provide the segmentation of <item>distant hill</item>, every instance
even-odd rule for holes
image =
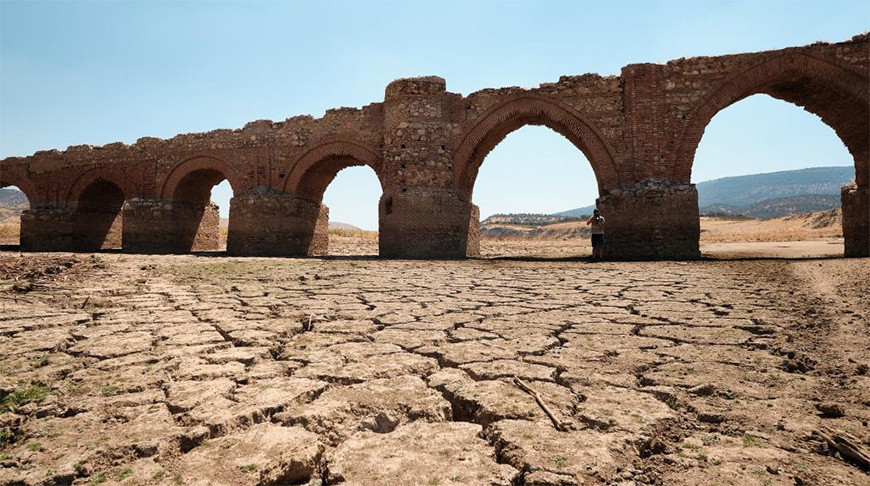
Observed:
[[[17,223],[21,214],[29,208],[29,204],[25,195],[17,189],[13,188],[2,188],[0,191],[0,223]]]
[[[505,225],[540,226],[576,220],[577,218],[561,215],[550,215],[531,213],[519,213],[515,214],[496,214],[489,217],[482,221],[481,224],[496,225]]]
[[[814,195],[813,194],[770,199],[744,206],[739,206],[720,204],[714,204],[702,207],[699,210],[701,215],[730,216],[743,216],[756,219],[766,219],[797,215],[835,209],[841,207],[840,195]]]
[[[587,206],[570,210],[556,213],[553,214],[559,216],[564,216],[574,218],[580,218],[587,217],[591,216],[594,209],[595,209],[595,204]]]
[[[17,206],[24,204],[28,204],[28,201],[23,192],[15,188],[8,187],[0,189],[0,206],[6,207]]]
[[[852,165],[841,167],[821,167],[723,178],[702,182],[696,184],[700,207],[716,204],[722,204],[734,206],[747,206],[767,200],[806,195],[839,195],[842,187],[854,179],[855,169]]]
[[[359,231],[363,231],[362,229],[350,224],[340,222],[336,222],[330,221],[328,227],[331,230],[344,230]]]
[[[743,215],[754,218],[772,218],[836,208],[840,205],[839,196],[841,187],[854,180],[855,170],[853,166],[835,166],[833,167],[820,167],[723,178],[697,183],[698,199],[702,214],[718,213],[728,215]],[[592,213],[594,205],[556,213],[553,215],[581,218]]]

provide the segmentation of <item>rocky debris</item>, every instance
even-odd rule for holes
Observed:
[[[340,484],[350,486],[360,486],[398,484],[462,484],[486,486],[508,486],[516,483],[519,472],[511,466],[497,463],[493,449],[480,437],[482,429],[479,425],[459,422],[431,423],[419,421],[401,426],[389,434],[379,434],[369,431],[359,432],[341,444],[328,459],[329,484]]]

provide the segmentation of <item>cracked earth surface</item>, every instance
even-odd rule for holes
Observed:
[[[25,291],[12,289],[15,274],[0,275],[0,392],[5,397],[0,422],[0,484],[253,485],[306,484],[381,485],[777,484],[870,484],[867,473],[828,450],[814,430],[823,424],[870,444],[869,260],[598,263],[563,261],[382,261],[371,259],[271,259],[103,254],[49,257],[76,260],[69,268]],[[538,396],[520,389],[517,378]]]

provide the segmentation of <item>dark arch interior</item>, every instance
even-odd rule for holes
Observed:
[[[120,249],[122,245],[122,207],[126,198],[122,189],[112,182],[104,179],[97,179],[89,184],[81,193],[76,203],[75,234],[80,240],[80,244],[75,245],[85,251],[96,251],[102,249]]]
[[[176,208],[178,216],[178,236],[180,240],[180,247],[190,251],[215,251],[225,248],[227,235],[221,230],[220,217],[220,208],[211,199],[213,189],[227,178],[219,169],[196,169],[187,174],[180,180],[171,196],[174,201],[181,204]]]
[[[191,172],[183,177],[179,182],[172,196],[174,200],[194,203],[205,204],[210,201],[211,192],[214,187],[226,178],[222,172],[214,169],[200,169]]]

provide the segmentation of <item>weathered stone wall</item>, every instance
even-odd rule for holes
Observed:
[[[321,118],[298,116],[279,122],[258,120],[238,129],[179,135],[167,140],[145,137],[130,145],[115,143],[99,147],[83,145],[0,161],[0,186],[17,185],[27,194],[32,208],[22,219],[22,248],[30,250],[93,249],[118,245],[115,209],[125,199],[122,249],[132,252],[181,252],[216,248],[216,210],[207,204],[210,189],[225,178],[234,190],[227,250],[236,255],[314,255],[326,253],[328,209],[321,204],[323,192],[341,168],[367,164],[376,172],[384,192],[379,206],[381,256],[422,258],[478,255],[478,213],[472,195],[478,172],[487,154],[510,132],[528,124],[545,125],[563,135],[587,156],[598,181],[600,204],[608,219],[608,253],[611,258],[695,258],[699,255],[697,196],[690,183],[695,151],[707,124],[720,110],[750,95],[762,93],[796,104],[817,115],[837,132],[854,157],[857,186],[843,193],[844,230],[850,255],[868,255],[866,194],[870,177],[870,39],[866,34],[835,44],[822,43],[766,52],[673,60],[665,64],[637,64],[624,67],[619,76],[569,75],[534,88],[485,89],[465,96],[448,92],[445,80],[434,76],[396,80],[387,86],[384,101],[363,107],[330,110]]]
[[[870,187],[853,185],[842,188],[841,196],[843,215],[843,232],[845,243],[845,256],[854,257],[863,257],[870,256],[867,251],[870,246]]]

